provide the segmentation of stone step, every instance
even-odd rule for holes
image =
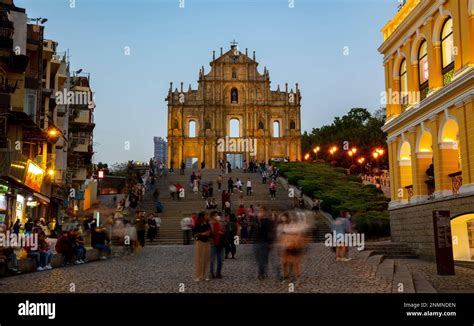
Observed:
[[[357,255],[356,254],[355,259],[366,261],[367,261],[368,258],[373,255],[373,251],[367,250],[363,250],[365,251],[359,251]]]
[[[436,293],[438,292],[432,285],[425,277],[421,272],[417,271],[413,271],[412,274],[414,286],[416,293]]]
[[[457,260],[454,262],[456,267],[457,266],[473,269],[474,269],[474,258],[473,256],[473,261],[463,261]]]
[[[398,261],[395,267],[395,272],[393,277],[392,286],[392,293],[416,293],[413,280],[412,275],[408,268],[405,264],[400,264]]]
[[[377,269],[376,276],[385,280],[392,282],[394,273],[394,269],[395,263],[393,259],[386,259],[384,258],[378,266]]]
[[[376,276],[376,273],[378,269],[378,267],[381,263],[383,259],[383,256],[381,255],[370,255],[366,261],[370,272],[370,276],[372,277]]]
[[[419,257],[418,255],[409,253],[403,254],[405,253],[402,253],[398,254],[384,254],[383,256],[388,259],[418,259]]]

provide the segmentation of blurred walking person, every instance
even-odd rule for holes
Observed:
[[[183,217],[180,223],[183,235],[183,244],[185,245],[189,245],[191,240],[192,226],[192,219],[189,217]]]
[[[146,227],[147,223],[144,218],[143,213],[142,211],[137,211],[136,213],[136,217],[134,223],[134,225],[136,229],[138,241],[141,247],[145,247],[145,241]]]
[[[301,259],[304,253],[306,242],[305,236],[306,226],[303,222],[298,220],[298,216],[294,212],[290,212],[282,221],[278,228],[278,244],[280,249],[281,261],[283,269],[283,279],[290,279],[290,270],[293,273],[291,281],[295,281],[299,279],[301,275]]]
[[[266,207],[262,206],[258,211],[258,226],[256,232],[256,236],[255,243],[253,248],[257,263],[258,269],[258,279],[261,280],[265,279],[268,276],[267,271],[268,267],[269,255],[271,247],[273,240],[273,230],[274,226],[272,221],[269,219],[268,214]]]

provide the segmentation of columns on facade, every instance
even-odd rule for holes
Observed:
[[[387,142],[388,154],[390,170],[389,169],[390,176],[390,180],[391,186],[390,185],[391,201],[395,201],[399,200],[397,191],[398,187],[398,175],[397,152],[397,141],[394,139],[389,139]]]
[[[419,67],[418,60],[417,60],[413,62],[412,61],[410,66],[411,68],[411,74],[409,89],[409,95],[408,97],[410,106],[415,104],[420,102],[420,97],[418,96],[411,96],[410,94],[414,94],[419,91]]]
[[[216,159],[217,161],[216,154],[216,149],[217,151],[216,144],[216,140],[214,136],[213,139],[211,146],[211,151],[212,155],[211,160],[212,160],[211,164],[211,168],[213,169],[216,168]]]
[[[459,152],[457,143],[452,142],[440,142],[439,147],[439,181],[436,185],[437,192],[438,192],[442,195],[448,195],[452,193],[452,181],[448,174],[454,173],[459,171],[460,169],[458,162],[458,158]]]
[[[466,100],[457,104],[457,108],[453,109],[453,113],[458,120],[459,126],[459,140],[460,144],[461,162],[463,185],[460,190],[462,192],[467,192],[474,191],[474,141],[473,137],[474,131],[474,98],[471,97]]]
[[[465,119],[466,131],[470,135],[467,139],[467,145],[468,151],[467,156],[469,160],[469,166],[466,168],[469,170],[470,178],[471,178],[469,182],[470,185],[474,184],[474,98],[472,97],[463,103],[465,103],[464,107],[466,120]],[[463,188],[467,188],[465,185]],[[463,167],[464,170],[464,164]]]
[[[429,86],[430,90],[439,88],[443,87],[443,77],[441,69],[440,70],[441,64],[441,46],[440,42],[436,42],[432,46],[428,46],[428,53],[429,75]]]
[[[468,12],[469,17],[467,29],[463,29],[467,34],[466,38],[467,42],[464,42],[463,45],[466,50],[465,54],[464,59],[465,64],[474,64],[474,5],[473,3],[473,8],[470,8],[472,12]]]

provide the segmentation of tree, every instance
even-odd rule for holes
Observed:
[[[345,115],[341,117],[335,117],[332,124],[322,126],[319,128],[313,128],[311,134],[305,131],[302,136],[302,147],[303,153],[312,153],[314,146],[321,146],[321,151],[317,156],[328,160],[333,158],[328,152],[329,148],[336,145],[339,149],[334,156],[334,159],[338,160],[342,165],[350,165],[351,159],[343,151],[344,144],[347,144],[349,148],[356,147],[358,150],[358,156],[371,157],[372,151],[376,148],[382,148],[386,150],[386,135],[381,129],[386,120],[385,109],[381,108],[377,110],[372,114],[366,108],[353,108]],[[382,164],[386,158],[386,155],[381,160]]]
[[[128,168],[128,162],[123,162],[119,163],[117,162],[113,164],[112,165],[109,174],[115,176],[127,176]]]

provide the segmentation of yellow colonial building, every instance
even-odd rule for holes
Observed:
[[[276,90],[270,90],[270,76],[266,66],[262,73],[258,71],[255,53],[250,58],[247,49],[241,53],[233,41],[229,50],[217,57],[214,52],[210,71],[205,73],[203,66],[199,72],[198,89],[192,90],[190,84],[187,91],[183,91],[183,83],[173,91],[171,82],[167,98],[168,106],[168,157],[168,167],[172,162],[175,168],[183,162],[189,167],[204,162],[206,167],[211,168],[219,167],[219,160],[230,161],[233,167],[242,167],[244,161],[267,161],[271,159],[280,159],[301,160],[301,130],[300,109],[301,95],[297,84],[289,90],[287,83],[282,91],[279,85]]]
[[[434,256],[434,234],[432,216],[433,210],[450,210],[451,216],[454,260],[474,261],[474,0],[407,0],[392,20],[382,28],[384,40],[378,51],[384,55],[386,93],[385,91],[387,121],[383,129],[388,135],[391,181],[391,198],[390,209],[392,240],[406,243],[423,256]]]

